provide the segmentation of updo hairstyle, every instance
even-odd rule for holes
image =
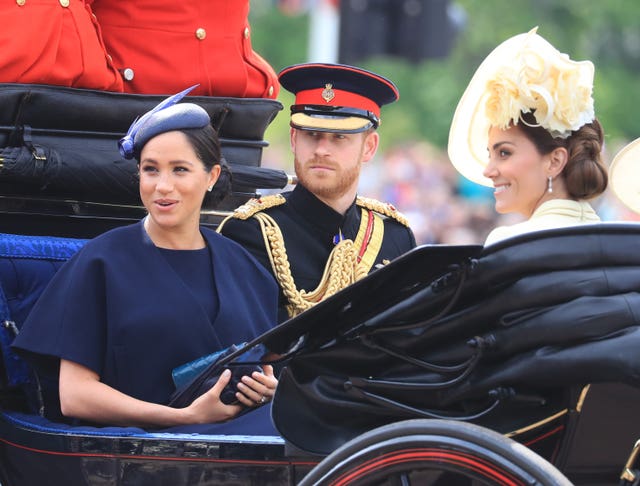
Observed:
[[[564,179],[566,189],[570,197],[576,200],[587,200],[595,198],[604,192],[608,183],[608,173],[607,168],[602,159],[602,151],[604,140],[604,134],[601,124],[595,119],[572,132],[570,136],[565,139],[559,137],[554,139],[547,130],[539,126],[531,126],[537,123],[533,114],[529,112],[521,115],[521,121],[517,125],[522,131],[534,144],[541,155],[545,155],[560,147],[566,148],[568,153],[568,160],[560,176]]]

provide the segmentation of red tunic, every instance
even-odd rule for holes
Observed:
[[[105,50],[99,32],[96,20],[89,7],[83,0],[5,0],[0,3],[0,17],[2,24],[0,31],[0,82],[11,83],[46,84],[114,91],[123,91],[122,79]]]
[[[180,1],[156,0],[87,0],[91,5],[98,19],[107,50],[113,57],[115,64],[121,72],[133,76],[130,81],[125,74],[124,88],[125,92],[153,94],[172,94],[195,84],[201,85],[190,94],[214,96],[277,98],[279,87],[276,74],[270,65],[252,49],[250,28],[248,22],[249,0],[184,0]]]

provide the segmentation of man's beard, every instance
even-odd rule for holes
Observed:
[[[311,160],[302,165],[296,158],[294,161],[295,171],[298,179],[298,183],[318,197],[322,199],[332,199],[340,197],[349,191],[358,180],[361,168],[361,161],[355,166],[345,170],[338,164],[330,164],[335,170],[333,175],[324,179],[317,177],[310,176],[306,173],[304,168],[314,164],[315,160]]]

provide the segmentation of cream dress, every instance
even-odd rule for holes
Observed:
[[[577,201],[565,199],[554,199],[545,202],[538,207],[527,221],[509,226],[504,226],[498,227],[491,231],[487,237],[485,242],[485,246],[501,241],[507,238],[534,231],[579,225],[585,224],[596,223],[601,221],[599,217],[588,202],[584,201]]]

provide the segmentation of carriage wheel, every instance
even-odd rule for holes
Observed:
[[[538,485],[571,486],[571,482],[547,461],[526,447],[491,430],[470,423],[445,420],[418,419],[394,423],[370,431],[346,443],[323,460],[300,482],[299,486],[321,485],[326,486],[363,485],[508,485]]]

